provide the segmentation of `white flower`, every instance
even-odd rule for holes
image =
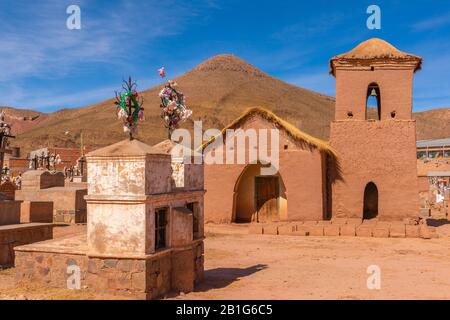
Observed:
[[[118,119],[128,118],[127,117],[127,116],[126,112],[122,109],[120,109],[118,113]]]

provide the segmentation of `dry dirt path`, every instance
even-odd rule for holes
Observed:
[[[384,299],[450,299],[450,225],[443,226],[438,229],[442,237],[434,240],[409,239],[331,238],[248,235],[247,226],[227,226],[207,225],[205,245],[205,282],[198,287],[196,291],[173,299]],[[0,297],[6,298],[51,299],[89,299],[93,296],[71,292],[57,292],[43,288],[20,290],[12,295],[5,295],[5,290],[18,289],[14,287],[14,269],[0,271]],[[378,265],[381,270],[381,291],[367,289],[367,268],[371,265]],[[56,228],[55,237],[63,237],[85,231],[85,227]]]

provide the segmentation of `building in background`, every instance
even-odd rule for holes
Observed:
[[[450,159],[450,137],[445,139],[426,140],[418,141],[417,144],[417,159]]]
[[[51,154],[59,155],[61,161],[56,166],[56,170],[64,170],[64,168],[74,167],[79,166],[78,162],[82,157],[86,153],[91,151],[91,149],[84,146],[83,151],[79,148],[72,148],[50,147],[47,147],[31,151],[28,157],[28,162],[36,157],[41,157],[42,155],[47,156]]]
[[[450,138],[444,139],[417,141],[417,165],[419,181],[419,187],[421,207],[426,214],[433,217],[441,218],[448,217],[449,211],[448,205],[450,201]]]

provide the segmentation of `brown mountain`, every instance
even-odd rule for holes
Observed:
[[[186,94],[188,106],[194,111],[193,118],[183,126],[192,129],[193,120],[203,120],[203,130],[210,128],[222,128],[236,118],[247,108],[257,106],[269,109],[309,134],[324,139],[328,139],[330,122],[334,116],[334,98],[287,84],[257,69],[239,58],[229,55],[219,55],[208,60],[176,79],[180,88]],[[125,138],[120,121],[117,120],[114,98],[88,107],[61,110],[50,114],[39,114],[40,118],[16,138],[12,145],[20,145],[24,153],[43,146],[79,147],[81,131],[83,131],[84,143],[94,148],[111,144]],[[142,92],[147,120],[140,125],[140,139],[150,144],[155,144],[168,137],[160,116],[158,93],[163,86],[159,86]],[[443,117],[439,109],[415,115],[418,121],[418,135],[419,139],[450,136],[450,127],[441,124]]]
[[[17,109],[9,107],[4,107],[0,106],[0,110],[2,110],[5,114],[5,121],[11,125],[12,133],[14,135],[19,135],[32,129],[45,119],[48,115],[42,113],[30,110],[22,109]]]
[[[206,61],[177,79],[180,89],[186,94],[187,103],[194,113],[193,120],[203,120],[204,128],[222,128],[248,108],[258,106],[272,110],[281,117],[291,122],[308,133],[321,138],[328,138],[329,125],[334,113],[334,99],[330,97],[290,85],[262,72],[240,59],[230,55],[220,55]],[[123,132],[121,123],[117,119],[113,99],[90,106],[76,109],[64,109],[48,115],[32,129],[22,134],[14,141],[14,145],[20,145],[25,152],[46,145],[69,147],[79,146],[80,132],[84,131],[84,143],[96,148],[116,142],[126,137]],[[147,120],[140,126],[139,138],[152,145],[168,137],[160,117],[159,99],[158,94],[162,85],[142,92]],[[192,128],[192,120],[184,126]]]
[[[445,138],[450,137],[450,109],[435,109],[423,112],[418,113],[414,113],[413,117],[417,122],[417,140],[423,140]]]

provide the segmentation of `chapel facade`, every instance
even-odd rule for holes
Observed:
[[[335,118],[332,122],[329,142],[312,137],[267,110],[255,108],[249,110],[221,132],[226,141],[226,129],[257,129],[279,129],[280,135],[278,148],[279,158],[279,169],[277,174],[265,177],[260,174],[261,163],[229,164],[225,162],[205,166],[205,222],[225,223],[240,222],[316,221],[338,219],[350,219],[396,221],[418,217],[419,203],[416,157],[416,124],[412,117],[413,74],[421,68],[422,59],[415,55],[404,53],[381,39],[372,39],[362,43],[350,51],[332,58],[330,62],[331,73],[336,79],[336,103]],[[204,158],[213,151],[204,149]],[[253,147],[246,144],[246,154]]]

